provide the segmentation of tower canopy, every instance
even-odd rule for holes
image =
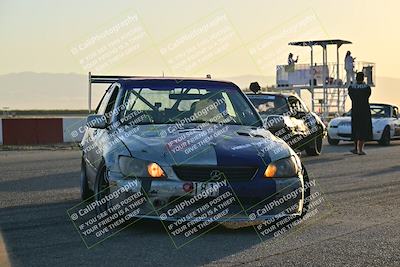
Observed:
[[[296,46],[313,46],[318,45],[323,46],[332,45],[336,45],[340,46],[344,44],[352,44],[352,42],[344,40],[336,39],[333,39],[329,40],[320,40],[310,41],[306,41],[290,42],[289,45]]]

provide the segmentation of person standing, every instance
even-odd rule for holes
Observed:
[[[345,59],[346,80],[346,84],[349,85],[353,83],[354,81],[354,62],[356,58],[353,58],[350,51],[347,51]]]
[[[370,108],[369,102],[369,98],[371,94],[371,90],[370,86],[364,83],[364,76],[363,72],[358,72],[356,76],[356,84],[350,85],[348,89],[348,95],[350,96],[352,103],[351,115],[351,119],[352,137],[354,141],[355,147],[351,152],[355,154],[362,155],[367,155],[364,151],[364,147],[365,141],[372,140],[372,124]]]
[[[294,84],[296,80],[295,71],[295,63],[299,62],[298,61],[298,55],[296,59],[293,58],[293,54],[291,53],[289,53],[288,58],[288,63],[286,71],[287,71],[288,79],[288,83],[289,85],[293,85]]]
[[[298,62],[298,55],[295,61],[292,53],[289,53],[288,58],[288,64],[291,68],[292,65],[294,69],[294,64]]]

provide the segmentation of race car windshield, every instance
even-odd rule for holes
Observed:
[[[390,107],[388,106],[372,106],[371,104],[370,109],[371,113],[371,117],[374,118],[390,117]]]
[[[275,96],[271,95],[269,96],[249,96],[250,101],[251,101],[256,108],[260,115],[263,117],[270,115],[282,115],[288,112],[289,108],[287,102],[285,98],[280,96]]]
[[[390,117],[390,107],[388,106],[372,106],[372,105],[370,106],[371,116],[373,118],[381,118]],[[351,110],[348,111],[348,112],[343,115],[345,116],[351,116]]]
[[[163,89],[141,88],[131,88],[126,91],[121,105],[125,108],[121,110],[120,121],[125,124],[170,124],[175,123],[184,124],[207,123],[217,123],[235,125],[261,126],[262,124],[254,110],[245,99],[240,92],[230,89],[215,89],[183,88]]]

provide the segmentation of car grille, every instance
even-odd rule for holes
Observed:
[[[201,182],[217,180],[221,180],[225,177],[229,181],[251,181],[258,171],[258,167],[252,167],[244,166],[246,167],[234,166],[205,166],[183,165],[178,166],[172,166],[178,178],[184,181],[195,181],[193,182],[201,181]],[[216,178],[215,174],[224,174]]]

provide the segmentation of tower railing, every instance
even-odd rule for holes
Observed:
[[[330,62],[325,65],[317,64],[313,66],[309,64],[281,65],[278,65],[276,71],[276,81],[277,87],[302,87],[306,86],[313,87],[342,87],[347,85],[347,74],[343,64],[339,64],[339,69],[337,63]],[[359,61],[355,61],[354,64],[354,69],[353,80],[355,80],[355,73],[360,71],[364,72],[365,78],[365,82],[371,86],[375,86],[376,82],[375,75],[375,63]]]

